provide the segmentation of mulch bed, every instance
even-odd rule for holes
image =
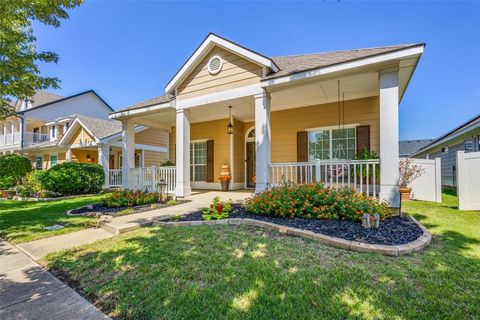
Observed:
[[[367,229],[363,228],[360,222],[352,221],[328,220],[309,219],[272,217],[264,216],[248,213],[244,207],[239,205],[233,205],[234,210],[229,216],[229,218],[246,218],[259,220],[310,231],[351,241],[356,241],[365,243],[387,245],[396,245],[405,244],[415,240],[420,237],[423,233],[422,229],[409,217],[395,217],[381,221],[379,229]],[[199,221],[203,220],[202,211],[197,211],[183,216],[175,221]]]
[[[154,207],[150,204],[130,207],[126,207],[112,208],[106,207],[100,204],[93,204],[89,206],[85,206],[75,209],[69,211],[69,215],[84,215],[88,216],[107,215],[116,216],[120,215],[122,211],[129,209],[133,210],[131,214],[139,213],[163,208],[173,206],[166,204],[156,203]],[[181,200],[177,200],[175,205],[184,203],[189,201]]]

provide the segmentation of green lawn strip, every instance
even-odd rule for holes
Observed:
[[[13,200],[0,201],[0,236],[5,239],[15,244],[80,230],[94,226],[96,222],[94,217],[71,217],[64,214],[67,210],[81,206],[98,202],[104,195],[97,196],[81,197],[55,201],[11,201]],[[51,231],[44,230],[44,226],[49,226],[56,224],[64,226],[64,228],[59,230]]]
[[[452,208],[456,199],[445,195],[443,204],[412,202],[404,206],[431,229],[434,235],[433,244],[424,252],[397,258],[383,256],[376,254],[362,254],[328,247],[313,241],[283,235],[250,226],[231,226],[225,225],[167,228],[145,228],[76,249],[49,255],[42,263],[71,283],[81,287],[85,294],[105,312],[116,318],[195,319],[323,318],[334,319],[459,319],[476,318],[480,313],[480,254],[480,235],[472,231],[480,225],[480,212],[459,212]]]

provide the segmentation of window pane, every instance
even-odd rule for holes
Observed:
[[[323,160],[329,158],[329,138],[330,132],[327,130],[322,130],[324,131],[309,132],[308,137],[308,148],[309,160],[316,160],[318,159]]]
[[[191,181],[206,181],[206,173],[207,151],[207,145],[206,141],[204,142],[192,142],[191,145],[190,152],[191,158],[190,156],[191,170],[190,168],[191,176]]]
[[[353,159],[355,155],[355,128],[349,128],[345,129],[332,129],[332,150],[333,158],[338,159]]]

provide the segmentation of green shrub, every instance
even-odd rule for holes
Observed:
[[[219,197],[215,197],[212,203],[209,208],[206,208],[202,210],[202,216],[204,220],[221,219],[228,218],[229,214],[232,210],[232,204],[229,202],[224,202],[220,201]]]
[[[167,166],[175,166],[175,163],[173,161],[169,160],[165,160],[160,166],[164,167]]]
[[[40,180],[41,175],[43,175],[44,171],[32,171],[26,175],[23,181],[23,184],[17,186],[16,189],[17,195],[24,197],[31,197],[39,193],[42,189],[41,185]]]
[[[21,155],[11,154],[10,155],[0,156],[0,187],[3,189],[8,189],[13,187],[20,183],[21,179],[33,170],[31,160],[27,157]]]
[[[97,164],[66,162],[51,168],[40,177],[40,181],[43,189],[54,192],[57,192],[63,195],[71,195],[95,193],[99,192],[104,182],[104,172],[102,167]]]
[[[321,184],[311,184],[309,185],[285,185],[265,191],[254,196],[247,201],[247,210],[252,213],[269,216],[296,218],[305,218],[351,220],[360,221],[364,213],[372,214],[378,213],[381,219],[389,218],[394,214],[393,210],[389,208],[387,203],[381,201],[374,198],[368,197],[362,193],[358,193],[351,189],[345,188],[336,189],[326,188]]]
[[[150,204],[158,202],[159,197],[159,193],[151,193],[140,191],[123,190],[114,192],[107,195],[102,202],[102,206],[103,205],[110,208],[127,207]]]

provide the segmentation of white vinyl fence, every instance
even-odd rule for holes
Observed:
[[[277,186],[283,183],[304,184],[315,182],[320,182],[333,188],[338,188],[345,187],[352,188],[359,192],[362,192],[369,196],[378,197],[379,187],[379,166],[380,160],[375,159],[371,160],[319,160],[312,162],[271,163],[270,168],[270,185]]]
[[[442,202],[441,171],[441,161],[440,157],[435,159],[413,159],[413,164],[415,164],[422,167],[424,170],[423,174],[412,182],[410,186],[412,189],[412,199],[436,202]]]
[[[122,185],[122,170],[120,169],[110,169],[109,172],[109,187],[121,187]]]
[[[460,150],[457,154],[456,166],[457,170],[457,184],[458,206],[459,210],[480,210],[480,152],[472,152],[466,153]]]

